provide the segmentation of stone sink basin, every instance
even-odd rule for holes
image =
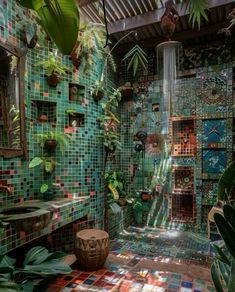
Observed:
[[[10,223],[12,227],[16,229],[18,231],[23,231],[26,233],[30,233],[39,231],[44,228],[49,224],[53,214],[52,210],[47,210],[49,209],[44,208],[39,204],[34,204],[30,203],[32,204],[27,204],[15,205],[10,207],[4,208],[0,211],[0,220]]]

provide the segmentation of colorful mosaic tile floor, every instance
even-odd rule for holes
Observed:
[[[47,292],[60,292],[95,291],[100,291],[104,292],[108,291],[123,292],[141,292],[139,291],[148,292],[213,292],[215,291],[211,282],[199,279],[193,278],[187,275],[143,268],[134,268],[132,269],[128,266],[124,266],[112,263],[113,264],[107,264],[107,268],[102,269],[94,272],[86,272],[75,270],[70,274],[59,278],[48,288]]]
[[[171,232],[158,229],[129,227],[128,230],[122,233],[119,239],[111,241],[110,248],[110,253],[104,269],[92,272],[85,272],[78,269],[75,264],[75,268],[71,274],[63,276],[57,278],[48,289],[47,292],[63,292],[90,291],[137,292],[215,292],[210,278],[209,261],[210,250],[209,246],[209,242],[205,239],[187,232]],[[203,262],[202,258],[208,260]]]
[[[212,256],[210,245],[210,241],[206,238],[200,235],[188,231],[168,230],[161,230],[161,229],[145,227],[146,228],[130,227],[122,232],[119,239],[112,240],[110,246],[111,253],[115,255],[127,255],[131,256],[136,254],[142,257],[156,261],[160,259],[169,257],[176,259],[182,259],[191,261],[205,265],[211,262]]]

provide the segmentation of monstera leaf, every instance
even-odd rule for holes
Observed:
[[[18,0],[19,3],[26,8],[31,9],[37,12],[38,18],[37,20],[49,36],[55,43],[58,48],[63,54],[67,55],[71,53],[76,43],[78,35],[79,27],[79,13],[78,8],[74,0],[52,0]]]

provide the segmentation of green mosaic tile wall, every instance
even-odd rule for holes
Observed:
[[[38,61],[45,59],[50,52],[56,53],[55,49],[49,45],[42,47],[37,47],[28,50],[26,57],[26,69],[24,81],[24,93],[25,111],[26,117],[25,121],[27,141],[27,152],[28,156],[26,160],[19,158],[7,159],[0,157],[0,181],[6,181],[13,191],[13,195],[9,197],[6,193],[1,193],[0,198],[0,202],[4,204],[18,203],[27,200],[40,199],[41,195],[39,189],[42,183],[52,184],[56,184],[55,191],[57,197],[75,197],[86,196],[90,198],[90,215],[94,220],[95,226],[100,227],[102,224],[104,189],[101,173],[103,169],[103,146],[98,136],[99,128],[96,118],[101,112],[101,108],[99,104],[94,102],[91,94],[92,84],[100,77],[101,65],[98,61],[88,74],[81,74],[80,71],[73,72],[71,60],[66,56],[62,56],[58,53],[57,58],[61,59],[64,64],[71,68],[71,72],[64,76],[62,82],[55,88],[48,87],[41,68],[33,65]],[[45,177],[39,166],[29,170],[28,165],[30,160],[34,157],[42,154],[42,150],[34,138],[35,134],[47,132],[48,131],[57,131],[65,133],[71,133],[72,139],[69,145],[63,154],[56,150],[55,158],[58,163],[51,177]],[[21,36],[22,20],[29,17],[26,11],[22,9],[18,6],[16,1],[12,0],[8,1],[0,0],[1,21],[0,22],[0,40],[14,45],[20,48],[24,46],[21,40]],[[75,102],[69,100],[69,83],[79,84],[85,87],[85,93],[84,97]],[[85,116],[81,127],[75,127],[73,128],[69,126],[69,117],[65,110],[72,109]],[[50,102],[50,106],[44,103],[44,106],[48,108],[50,118],[44,123],[38,121],[37,115],[43,102]],[[109,79],[109,86],[115,86]]]

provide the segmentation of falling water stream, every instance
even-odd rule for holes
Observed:
[[[163,102],[162,106],[161,125],[162,129],[161,132],[165,139],[165,144],[161,159],[159,165],[155,165],[154,172],[150,188],[153,189],[157,186],[158,188],[159,195],[155,197],[149,214],[147,222],[147,226],[151,224],[152,226],[160,225],[165,221],[168,216],[168,207],[165,201],[164,202],[163,194],[166,188],[166,186],[169,182],[169,178],[168,174],[171,168],[171,162],[169,142],[169,123],[171,112],[172,99],[175,93],[175,87],[177,75],[177,64],[179,64],[179,55],[181,47],[181,43],[174,41],[170,41],[159,44],[156,48],[157,60],[157,70],[162,78]]]

